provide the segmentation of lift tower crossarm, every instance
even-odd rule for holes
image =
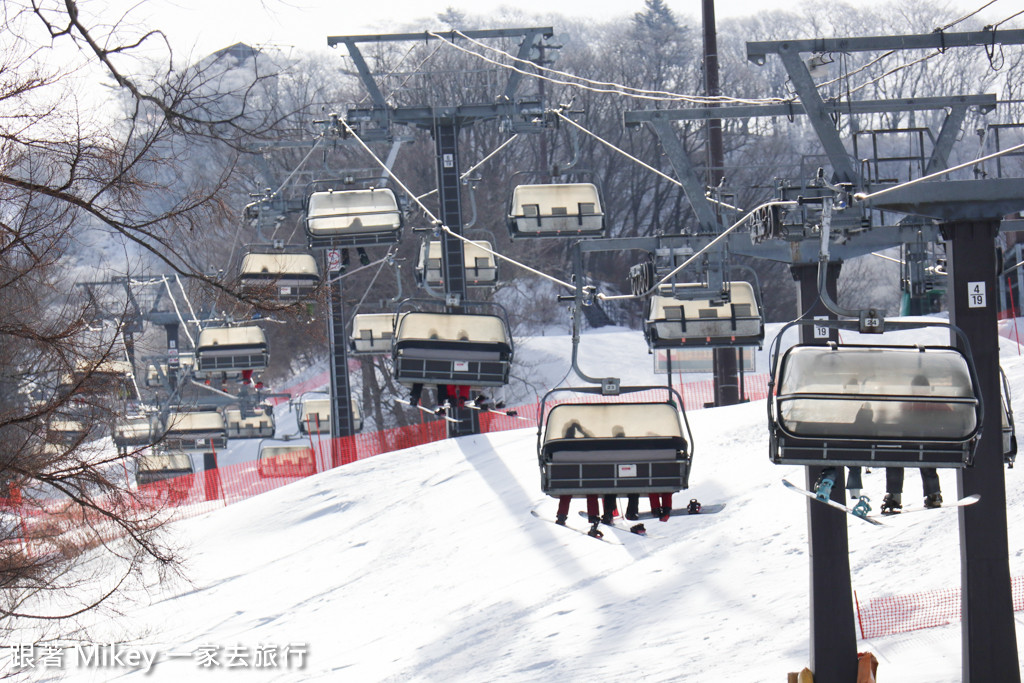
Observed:
[[[738,118],[806,115],[806,110],[800,101],[787,103],[756,105],[740,105],[716,107],[700,107],[670,110],[648,110],[628,111],[624,113],[624,122],[627,127],[638,125],[645,122],[666,121],[705,120],[715,118]],[[996,94],[983,94],[946,97],[907,98],[886,100],[831,101],[823,103],[824,110],[831,114],[835,113],[858,114],[931,110],[960,106],[976,106],[986,113],[996,107],[997,98]]]
[[[949,33],[937,31],[932,33],[895,36],[880,36],[806,39],[801,40],[757,41],[747,43],[747,59],[758,65],[764,65],[767,54],[774,53],[841,52],[845,53],[910,49],[936,49],[943,50],[954,47],[989,46],[995,43],[1008,44],[1024,44],[1024,29],[994,31],[988,30],[971,32]]]
[[[347,47],[354,64],[376,108],[386,109],[388,105],[358,47],[359,43],[369,43],[442,40],[445,34],[441,32],[423,32],[392,34],[345,36],[328,37],[328,46],[333,47],[342,43]],[[526,62],[537,36],[549,38],[554,34],[552,27],[535,27],[529,28],[490,29],[453,32],[448,33],[452,42],[460,37],[476,39],[515,37],[525,37],[519,47],[517,58]],[[522,74],[512,70],[503,95],[506,102],[512,102],[516,91],[522,78]]]

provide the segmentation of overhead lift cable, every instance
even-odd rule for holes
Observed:
[[[496,53],[537,70],[576,80],[582,83],[551,78],[491,59],[481,54],[460,46],[445,37],[442,33],[428,32],[431,36],[439,39],[442,43],[483,60],[490,64],[514,71],[523,75],[561,85],[576,87],[598,93],[615,94],[643,99],[666,101],[679,101],[703,105],[719,103],[744,104],[761,104],[785,102],[780,98],[752,99],[735,98],[723,96],[691,96],[666,91],[646,90],[611,82],[598,81],[541,66],[475,40],[459,31],[453,31],[454,34],[482,48]],[[588,87],[583,84],[591,84],[599,87]]]
[[[344,120],[340,120],[347,131],[380,166],[385,169],[387,174],[421,209],[437,228],[466,243],[475,242],[455,232],[441,222],[391,170],[387,168],[381,160]],[[482,250],[531,273],[549,280],[570,290],[577,289],[574,285],[537,270],[491,249],[478,245]]]

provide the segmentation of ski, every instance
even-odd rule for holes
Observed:
[[[587,531],[565,525],[560,525],[555,522],[555,520],[543,516],[535,510],[530,510],[531,514],[535,517],[541,520],[560,527],[588,537],[600,541],[614,545],[622,545],[621,542],[613,540],[606,536],[599,537],[590,535]]]
[[[647,533],[642,523],[634,521],[626,520],[622,517],[616,517],[612,524],[601,523],[600,528],[611,528],[618,532],[623,533],[642,536],[648,538],[654,538]],[[578,514],[585,519],[589,519],[589,515],[584,511],[580,510]],[[626,526],[619,526],[615,522],[621,522]]]
[[[533,420],[518,415],[518,413],[514,410],[501,410],[479,405],[473,400],[464,402],[465,407],[476,411],[491,413],[513,418],[533,423]]]
[[[871,524],[878,526],[885,526],[885,524],[877,519],[867,515],[867,510],[861,513],[862,508],[856,511],[852,508],[837,502],[830,499],[824,500],[819,499],[814,491],[809,491],[799,487],[787,480],[782,480],[783,485],[790,489],[807,497],[808,499],[844,512],[851,516]]]
[[[446,412],[448,409],[446,405],[436,410],[432,410],[421,405],[417,404],[413,404],[407,400],[399,398],[395,398],[394,401],[401,404],[411,407],[415,407],[424,412],[435,417],[440,417],[450,422],[457,424],[459,421],[449,416],[445,413],[439,413],[438,410],[444,409]]]

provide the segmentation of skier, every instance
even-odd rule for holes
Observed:
[[[881,512],[886,515],[897,514],[902,510],[902,495],[905,472],[903,467],[888,467],[886,471],[886,493],[882,501]],[[940,482],[936,468],[920,468],[924,497],[924,507],[929,508],[940,508],[943,502],[940,488]],[[945,403],[925,402],[911,403],[908,410],[931,421],[940,416],[933,413],[952,412],[952,407]],[[926,376],[918,374],[911,380],[912,394],[921,396],[930,395],[932,386]]]
[[[601,521],[597,494],[586,494],[588,521],[593,525],[588,534],[599,538],[603,537],[603,533],[599,530],[598,526]],[[559,503],[556,515],[556,524],[565,526],[572,498],[572,495],[561,495],[559,499]],[[564,438],[572,438],[589,437],[593,435],[586,432],[578,420],[573,419],[567,424],[563,434]]]

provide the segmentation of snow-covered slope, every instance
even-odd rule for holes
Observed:
[[[152,670],[86,667],[69,652],[64,669],[67,680],[126,680],[523,681],[779,681],[808,663],[808,567],[805,499],[781,487],[781,478],[803,482],[802,468],[775,466],[769,461],[765,402],[690,412],[695,454],[690,488],[675,499],[726,503],[722,513],[647,522],[650,538],[607,532],[612,543],[599,542],[530,516],[531,508],[553,517],[555,501],[540,493],[533,429],[460,438],[374,457],[174,525],[174,535],[188,547],[190,582],[161,583],[120,618],[97,622],[89,637],[92,643],[118,642],[159,654]],[[861,598],[959,586],[957,514],[950,509],[893,519],[881,528],[850,519],[852,584]],[[955,624],[859,643],[880,659],[879,681],[940,683],[960,680],[960,628]],[[1011,575],[1024,575],[1024,495],[1020,468],[1007,471]],[[1024,397],[1024,360],[1005,338],[1002,361],[1017,396]],[[865,492],[879,500],[884,492],[884,470],[865,474]],[[257,649],[279,648],[278,667],[254,668]],[[636,332],[608,333],[601,349],[627,348]],[[204,667],[192,656],[206,646],[218,649],[219,666]],[[909,471],[904,500],[918,502],[919,476]],[[621,374],[640,373],[620,354],[610,362]],[[562,362],[552,383],[568,368],[569,339],[562,337]],[[583,530],[582,502],[574,502],[570,524]],[[943,471],[943,491],[955,495],[955,472]],[[1024,640],[1024,613],[1017,612],[1018,649]],[[242,660],[250,666],[229,671],[226,664]],[[305,668],[296,668],[301,650],[305,651]],[[636,360],[649,369],[648,355]]]

